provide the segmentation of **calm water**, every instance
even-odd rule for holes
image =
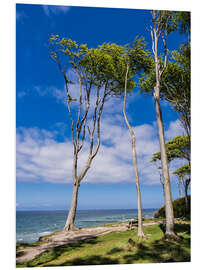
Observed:
[[[16,242],[32,242],[37,241],[40,236],[48,234],[64,227],[67,215],[67,211],[16,211]],[[75,224],[78,227],[82,228],[87,227],[120,221],[129,221],[137,216],[137,210],[131,210],[78,210],[77,212]],[[153,217],[153,215],[156,209],[143,209],[143,216],[147,218]]]

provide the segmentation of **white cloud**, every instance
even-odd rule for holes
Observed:
[[[70,139],[66,138],[64,142],[58,142],[56,138],[57,132],[52,132],[35,128],[29,129],[19,128],[17,131],[17,177],[18,181],[41,181],[57,183],[72,183],[72,169],[73,147]],[[131,138],[122,115],[122,100],[114,98],[105,103],[101,124],[101,136],[102,142],[98,154],[93,161],[90,169],[85,177],[84,182],[99,183],[106,182],[110,183],[127,182],[134,182],[135,178],[133,166],[131,144]],[[151,162],[152,154],[159,151],[159,144],[157,136],[157,126],[153,123],[152,125],[146,124],[133,127],[136,135],[136,148],[138,156],[138,164],[140,179],[141,183],[150,185],[159,183],[159,175],[155,166]],[[65,89],[59,89],[55,87],[41,87],[35,86],[35,91],[41,96],[49,95],[54,97],[59,102],[66,104],[66,100]],[[183,135],[183,130],[178,119],[170,123],[168,128],[165,133],[166,137],[166,141],[178,135]],[[88,154],[87,141],[83,149],[80,154],[78,167],[81,171],[86,162]],[[74,99],[79,93],[79,88],[74,74],[70,72],[69,77],[77,83],[70,86],[70,94]],[[91,104],[95,103],[95,94],[92,94]],[[63,124],[59,123],[55,128],[63,129]],[[77,106],[78,102],[72,102],[73,110]],[[171,167],[176,169],[177,161]],[[90,117],[94,110],[90,109]],[[64,137],[64,130],[62,132]]]
[[[66,6],[57,6],[47,5],[43,5],[42,7],[44,11],[47,16],[51,16],[53,14],[58,15],[62,13],[64,14],[68,12],[70,9],[70,7]]]
[[[18,91],[17,93],[17,97],[19,98],[23,98],[30,95],[30,94],[34,94],[36,93],[40,96],[42,97],[47,96],[55,98],[56,102],[60,103],[64,103],[62,104],[66,105],[67,98],[66,96],[66,92],[64,88],[57,88],[53,86],[44,87],[42,86],[34,86],[28,90],[24,91]],[[74,87],[73,85],[71,89]],[[74,91],[74,90],[75,89],[71,90]]]
[[[72,183],[72,164],[73,150],[71,141],[67,138],[64,142],[58,142],[56,138],[57,132],[52,132],[35,128],[29,129],[19,128],[17,131],[17,177],[18,181],[40,181],[56,183]],[[117,114],[113,118],[106,115],[101,122],[102,132],[101,136],[102,143],[98,154],[93,161],[91,166],[84,180],[87,183],[104,183],[133,182],[135,181],[133,166],[131,146],[129,131],[125,127],[123,118]],[[155,166],[150,161],[154,152],[159,151],[159,143],[156,135],[157,131],[154,125],[143,124],[134,128],[136,136],[136,142],[138,158],[138,164],[140,179],[140,183],[149,185],[159,184],[159,175]],[[79,168],[81,170],[86,161],[88,153],[88,148],[86,143],[83,150],[80,155]],[[174,133],[175,122],[171,122],[167,131],[168,136]],[[177,161],[171,167],[173,172],[177,167]]]
[[[66,104],[66,94],[65,89],[60,89],[52,86],[48,87],[43,87],[35,86],[34,89],[39,95],[40,96],[50,96],[55,98],[57,102],[61,103]]]
[[[168,130],[165,133],[166,141],[167,141],[179,135],[184,135],[185,133],[185,132],[178,118],[176,121],[172,121],[170,122]]]

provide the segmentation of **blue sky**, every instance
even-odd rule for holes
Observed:
[[[64,104],[64,84],[63,79],[56,66],[48,54],[48,39],[51,34],[58,34],[62,37],[69,37],[80,44],[85,42],[89,47],[95,47],[104,42],[114,42],[121,45],[134,41],[135,36],[144,36],[148,44],[148,48],[151,49],[151,37],[148,29],[150,22],[150,12],[145,10],[75,7],[48,6],[25,4],[17,4],[16,9],[16,142],[17,155],[16,192],[17,210],[38,209],[68,209],[71,200],[72,184],[72,146],[70,138],[70,123],[67,108]],[[100,150],[80,187],[78,209],[137,208],[137,201],[134,172],[133,172],[129,133],[125,125],[122,114],[122,99],[110,99],[105,106],[102,121],[102,129],[101,136],[102,142]],[[151,95],[147,96],[138,95],[137,88],[128,99],[127,113],[137,137],[137,148],[143,208],[159,208],[163,203],[162,189],[156,167],[150,163],[152,153],[159,151],[156,123],[153,100]],[[183,133],[177,114],[173,112],[169,104],[163,103],[163,118],[167,140]],[[184,40],[184,36],[174,33],[168,38],[168,46],[170,50],[177,49],[180,43]],[[178,195],[176,179],[172,177],[172,192],[174,200]],[[171,172],[182,163],[182,162],[170,164]],[[85,148],[81,159],[85,160]]]

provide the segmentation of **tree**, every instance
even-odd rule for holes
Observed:
[[[188,205],[188,190],[191,180],[190,172],[191,174],[190,164],[189,163],[185,164],[179,168],[175,171],[172,173],[177,176],[180,183],[182,182],[184,186],[185,196],[186,208]]]
[[[190,104],[191,82],[191,61],[190,31],[190,12],[173,12],[174,18],[173,22],[175,29],[179,30],[180,34],[185,34],[187,37],[187,41],[181,44],[178,50],[174,50],[171,54],[171,59],[166,68],[163,74],[161,84],[161,98],[166,100],[170,102],[175,111],[179,113],[181,123],[187,135],[190,136],[191,130],[191,108]]]
[[[190,12],[182,11],[178,11],[180,12],[175,12],[175,15],[177,19],[176,22],[177,28],[180,32],[182,34],[188,34],[188,39],[190,39],[191,25],[191,19]]]
[[[131,141],[133,157],[134,168],[135,172],[136,180],[137,198],[138,206],[138,237],[144,237],[143,227],[142,220],[142,210],[141,195],[139,179],[138,168],[137,163],[136,144],[136,139],[135,134],[127,118],[126,111],[126,105],[127,87],[127,81],[129,69],[129,65],[127,63],[126,73],[125,86],[124,99],[123,108],[123,112],[126,124],[130,132],[131,138],[132,138]]]
[[[185,135],[187,136],[177,136],[170,140],[166,143],[166,147],[168,162],[169,163],[175,159],[187,160],[189,168],[188,169],[190,169],[190,144],[189,136]],[[185,176],[185,174],[183,178],[183,174],[181,174],[186,172],[185,170],[186,168],[184,166],[175,171],[178,173],[174,173],[180,176],[179,178],[178,176],[179,195],[181,193],[181,189],[180,188],[181,182]],[[161,153],[159,152],[155,153],[154,153],[151,161],[155,163],[160,162],[161,160]],[[187,182],[184,182],[184,187],[186,183]],[[180,169],[180,173],[179,175],[179,170]],[[188,189],[188,185],[187,183],[187,187]]]
[[[164,185],[164,194],[166,217],[166,227],[165,238],[172,238],[177,239],[178,237],[174,231],[174,215],[173,210],[171,188],[169,172],[167,155],[165,143],[164,128],[163,126],[162,115],[160,104],[160,96],[162,77],[167,65],[168,52],[167,49],[167,35],[172,32],[175,28],[174,23],[174,16],[173,12],[167,11],[152,11],[152,23],[151,30],[152,46],[152,50],[154,58],[154,66],[150,73],[146,74],[141,78],[140,83],[141,88],[146,90],[146,86],[154,90],[153,94],[154,98],[159,138],[161,157],[161,165],[163,173]],[[160,36],[162,41],[164,49],[163,53],[163,57],[161,57],[159,49],[159,44]]]
[[[65,82],[65,86],[67,97],[67,103],[68,111],[71,122],[71,126],[73,149],[73,187],[72,200],[64,230],[73,230],[77,228],[74,225],[76,213],[78,197],[78,193],[80,185],[91,165],[93,160],[97,154],[99,149],[101,140],[100,135],[100,121],[104,105],[108,96],[112,93],[116,94],[121,92],[124,86],[124,61],[123,54],[126,48],[113,44],[104,44],[95,49],[94,48],[88,49],[86,44],[79,45],[74,41],[68,38],[61,38],[57,35],[52,35],[49,40],[50,42],[50,52],[51,56],[58,66],[59,70],[63,76]],[[80,151],[82,150],[85,143],[88,145],[89,152],[86,158],[86,162],[82,169],[79,171],[78,163],[80,156]],[[78,96],[75,98],[76,93],[71,93],[70,84],[78,84],[79,92]],[[72,70],[78,78],[74,81],[70,80],[68,71]],[[132,89],[134,86],[134,81],[129,78],[128,85],[128,90]],[[92,106],[92,114],[89,112]]]
[[[167,142],[165,146],[167,146],[166,147],[168,162],[170,162],[175,159],[184,159],[190,162],[190,145],[189,138],[186,134],[186,136],[177,136]],[[161,159],[161,153],[159,152],[153,154],[152,161],[162,160]]]
[[[136,179],[137,200],[138,210],[138,237],[140,238],[144,237],[143,227],[142,216],[142,208],[141,195],[139,179],[136,148],[136,137],[132,127],[129,122],[127,117],[126,110],[127,89],[128,79],[129,78],[136,75],[142,71],[142,70],[145,71],[151,64],[151,60],[149,56],[147,51],[145,49],[145,43],[144,43],[142,38],[140,39],[136,38],[133,44],[133,48],[128,48],[126,55],[126,64],[125,85],[124,92],[123,113],[125,121],[130,133],[131,137],[131,144],[132,148],[133,160],[134,167]]]

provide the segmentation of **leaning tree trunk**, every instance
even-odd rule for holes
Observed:
[[[128,126],[131,136],[132,140],[131,141],[133,157],[133,161],[136,179],[137,198],[138,210],[138,237],[140,238],[144,237],[143,227],[142,220],[142,209],[141,198],[141,194],[139,180],[138,168],[137,164],[136,145],[136,138],[133,130],[128,121],[126,114],[126,105],[127,87],[127,82],[128,72],[129,66],[127,65],[126,75],[125,80],[125,90],[124,97],[123,112],[126,124]]]
[[[77,229],[74,224],[75,220],[76,213],[77,207],[78,198],[78,194],[80,183],[78,180],[77,173],[78,157],[77,148],[78,147],[74,146],[74,151],[73,168],[73,187],[71,204],[69,210],[68,215],[64,229],[64,230],[68,231],[73,230],[77,230]]]
[[[90,102],[89,98],[91,93],[87,93],[87,105],[83,119],[79,122],[82,103],[81,98],[82,92],[80,87],[80,106],[78,120],[76,124],[76,133],[77,135],[75,141],[74,139],[73,124],[73,120],[69,104],[68,105],[69,113],[71,117],[72,121],[72,138],[74,146],[73,172],[73,187],[72,200],[64,230],[70,231],[71,230],[77,230],[74,224],[76,215],[78,195],[79,187],[81,182],[84,178],[91,165],[92,161],[97,154],[100,147],[100,121],[105,101],[107,94],[107,86],[106,86],[102,97],[99,96],[100,88],[97,88],[97,96],[96,103],[93,115],[93,125],[92,130],[87,126],[89,134],[90,141],[89,148],[89,153],[86,164],[82,170],[79,175],[77,174],[78,164],[78,153],[82,148],[84,144],[86,124],[87,122],[87,115],[89,110]],[[97,135],[97,143],[94,149],[94,135],[96,129]],[[79,138],[82,127],[83,127],[83,133],[81,145],[79,142]]]
[[[75,220],[77,206],[78,196],[79,185],[78,183],[74,183],[73,187],[72,198],[71,204],[68,215],[66,223],[64,229],[65,230],[69,231],[70,230],[75,230],[77,229],[74,224]]]

